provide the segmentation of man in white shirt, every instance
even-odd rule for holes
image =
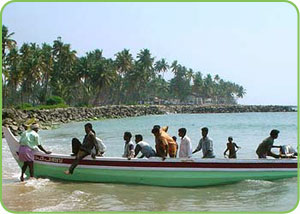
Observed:
[[[143,139],[142,135],[138,134],[139,135],[135,135],[135,140],[136,144],[135,149],[135,153],[134,157],[136,157],[139,153],[140,152],[142,153],[141,157],[138,158],[142,158],[144,157],[148,158],[156,156],[155,150],[150,146],[147,142],[143,141]]]
[[[98,145],[99,150],[98,151],[97,155],[96,153],[96,149],[94,148],[93,147],[92,154],[98,156],[103,157],[106,150],[106,146],[100,138],[96,137],[96,141]]]
[[[178,136],[181,137],[180,147],[179,154],[179,158],[191,158],[192,156],[192,146],[190,138],[187,136],[186,135],[187,130],[184,128],[180,128],[178,131]]]
[[[209,128],[205,127],[201,129],[202,131],[202,138],[201,138],[197,147],[193,152],[193,154],[201,150],[202,148],[203,156],[202,158],[215,158],[215,156],[213,152],[213,141],[207,136],[208,134],[208,129]]]
[[[132,141],[131,140],[132,135],[131,132],[125,132],[123,136],[123,138],[125,141],[124,150],[124,154],[121,156],[128,159],[129,160],[134,157],[134,145]]]

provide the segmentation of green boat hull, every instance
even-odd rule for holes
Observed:
[[[62,172],[68,168],[55,166],[39,164],[35,164],[35,177],[46,177],[56,179],[71,181],[111,183],[136,184],[173,187],[189,187],[217,185],[233,183],[248,179],[259,180],[273,180],[298,176],[297,175],[297,171],[181,171],[139,170],[135,170],[105,169],[77,168],[72,175],[66,175]]]

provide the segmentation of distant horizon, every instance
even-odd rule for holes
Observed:
[[[103,50],[103,55],[107,58],[114,58],[114,54],[125,49],[129,49],[135,58],[140,49],[148,48],[157,61],[164,57],[169,64],[176,60],[181,64],[196,71],[200,71],[204,74],[218,75],[225,80],[234,82],[243,86],[247,90],[244,99],[238,99],[238,105],[274,105],[297,106],[297,17],[296,10],[289,4],[280,2],[260,3],[187,3],[183,2],[179,3],[105,3],[101,2],[95,3],[42,3],[36,2],[25,3],[15,2],[6,6],[3,11],[3,24],[8,27],[9,32],[14,32],[13,38],[17,41],[19,48],[23,43],[32,42],[40,45],[44,42],[50,44],[58,37],[62,37],[62,41],[69,44],[77,52],[77,56],[81,56],[85,53],[97,49]],[[173,76],[167,72],[164,77],[168,80]],[[50,16],[55,11],[56,16]],[[81,13],[82,17],[76,17]]]

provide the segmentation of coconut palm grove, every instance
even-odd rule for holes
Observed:
[[[122,104],[139,104],[152,103],[158,100],[162,104],[191,104],[189,98],[200,100],[197,104],[202,104],[208,101],[212,104],[236,104],[238,98],[242,98],[246,93],[243,87],[233,82],[222,79],[219,75],[204,74],[199,71],[186,67],[176,60],[169,62],[164,58],[156,59],[148,49],[141,49],[137,55],[133,56],[127,48],[115,54],[115,58],[105,58],[101,49],[96,49],[88,52],[83,56],[78,56],[76,51],[72,49],[70,44],[65,44],[60,36],[50,44],[23,43],[20,47],[13,37],[15,32],[9,32],[8,27],[2,25],[2,95],[3,107],[27,107],[60,103],[61,105],[77,107]],[[170,70],[174,77],[167,81],[164,74]]]

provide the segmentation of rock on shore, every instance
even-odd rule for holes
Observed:
[[[291,112],[295,111],[292,107],[286,106],[273,106],[271,105],[267,106],[251,105],[246,106],[244,105],[213,105],[207,106],[185,105],[113,105],[109,106],[105,106],[89,108],[85,107],[78,108],[74,107],[42,110],[27,110],[5,109],[2,110],[2,125],[9,127],[16,136],[22,129],[22,125],[30,118],[35,118],[40,124],[43,129],[48,129],[56,125],[73,121],[85,121],[109,118],[115,118],[132,117],[146,115],[155,115],[173,113],[231,113],[254,112]]]

